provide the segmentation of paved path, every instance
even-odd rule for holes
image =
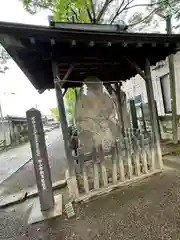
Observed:
[[[26,189],[31,188],[36,186],[36,180],[34,172],[34,167],[32,159],[31,161],[29,161],[24,165],[20,168],[13,174],[4,181],[0,186],[0,194],[1,196],[5,196],[11,194],[13,194],[22,190],[29,191]],[[66,164],[64,154],[64,145],[63,141],[62,136],[63,135],[59,134],[59,130],[55,130],[48,135],[49,141],[47,149],[49,158],[49,165],[50,163],[52,181],[55,182],[61,180],[65,178],[64,174],[66,166]]]
[[[23,145],[9,150],[0,154],[0,184],[14,173],[28,162],[32,157],[29,143],[27,143]],[[46,142],[48,147],[50,147],[55,140],[61,138],[61,133],[60,129],[55,129],[46,134]]]

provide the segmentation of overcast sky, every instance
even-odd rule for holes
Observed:
[[[50,107],[56,107],[56,100],[55,96],[54,91],[47,91],[43,94],[39,95],[35,89],[23,73],[15,63],[11,60],[8,64],[9,69],[6,74],[0,76],[0,99],[4,116],[8,114],[11,115],[25,116],[25,113],[29,108],[37,106],[44,114],[48,114]],[[0,0],[0,21],[16,22],[21,23],[40,25],[48,25],[48,21],[47,17],[49,12],[41,12],[35,15],[31,15],[26,12],[23,8],[22,4],[17,0]]]

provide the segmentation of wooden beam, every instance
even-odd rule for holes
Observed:
[[[134,100],[130,100],[130,109],[132,121],[132,124],[134,129],[138,129],[138,122],[136,109],[135,105],[135,101]]]
[[[56,80],[55,80],[59,87],[62,88],[64,84],[70,75],[74,67],[75,66],[71,65],[64,76],[62,80],[60,79],[59,75],[56,75]]]
[[[35,44],[36,42],[35,38],[34,37],[30,37],[30,40],[31,44]]]
[[[74,67],[75,66],[71,65],[68,70],[64,77],[63,77],[62,81],[66,81],[70,75],[71,73],[74,68]]]
[[[76,45],[76,40],[72,40],[71,43],[71,45],[72,47]]]
[[[55,39],[51,38],[50,41],[51,46],[55,45],[56,44]]]
[[[115,94],[116,90],[110,85],[112,84],[106,84],[103,82],[104,85],[110,95],[112,94],[113,91]]]
[[[89,47],[92,47],[96,44],[95,43],[94,41],[90,41],[89,43]]]
[[[98,61],[92,60],[92,62],[84,62],[86,61],[80,62],[76,62],[76,67],[80,67],[89,66],[87,67],[91,66],[95,66],[99,65],[97,66],[102,65],[100,66],[104,65],[102,66],[106,65],[115,66],[120,65],[120,62],[116,62],[104,61]],[[67,68],[68,66],[68,64],[64,63],[59,64],[64,68]]]
[[[138,42],[137,45],[138,48],[142,47],[144,45],[140,42]]]
[[[41,94],[46,90],[44,89],[39,89],[38,92],[40,94]]]
[[[124,121],[123,116],[122,105],[121,92],[121,88],[120,83],[116,82],[118,83],[115,83],[115,89],[116,87],[115,92],[116,96],[118,105],[118,111],[119,121],[121,121],[121,131],[124,136],[125,134]]]
[[[160,142],[160,138],[158,130],[158,118],[156,111],[155,102],[154,98],[152,81],[151,74],[150,64],[149,59],[146,59],[145,71],[146,75],[146,82],[145,80],[146,86],[148,101],[148,103],[150,111],[150,116],[152,128],[152,136],[153,148],[155,148],[160,168],[163,168],[162,156]]]
[[[146,76],[144,72],[143,70],[142,72],[142,70],[136,63],[131,61],[126,57],[125,58],[130,64],[137,72],[146,82]]]
[[[122,45],[123,47],[127,47],[128,45],[128,43],[127,42],[123,42]]]
[[[65,88],[65,89],[63,93],[63,97],[64,97],[68,89],[69,88]]]
[[[180,50],[180,44],[178,42],[176,45],[176,49],[179,50]]]
[[[113,46],[112,45],[112,42],[107,42],[106,46],[107,45],[109,47]]]
[[[69,147],[68,127],[66,116],[64,103],[62,89],[61,84],[56,80],[59,79],[59,74],[58,67],[56,62],[53,62],[52,64],[52,68],[54,81],[57,99],[59,112],[60,116],[61,127],[64,141],[64,147],[67,161],[68,165],[68,171],[67,169],[68,177],[67,182],[70,195],[73,199],[75,199],[79,197],[79,193],[77,183],[74,166],[74,161],[71,150]],[[63,79],[66,79],[68,76],[68,74],[66,74]]]
[[[52,63],[52,67],[54,80],[55,87],[57,100],[58,104],[58,107],[60,115],[61,126],[63,135],[65,151],[68,163],[71,159],[70,152],[68,141],[69,143],[68,134],[68,126],[65,112],[65,108],[63,99],[63,95],[61,85],[57,83],[57,79],[59,74],[58,69],[58,67],[56,63]]]

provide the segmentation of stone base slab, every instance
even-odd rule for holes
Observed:
[[[28,224],[32,224],[36,223],[62,215],[62,194],[58,194],[60,195],[55,196],[55,204],[54,208],[45,211],[41,211],[40,205],[39,198],[35,199],[28,221]]]

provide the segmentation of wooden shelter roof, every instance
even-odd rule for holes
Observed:
[[[175,53],[179,47],[180,39],[180,34],[173,35],[161,34],[132,33],[124,31],[120,26],[102,25],[80,24],[59,23],[55,26],[48,27],[10,23],[0,22],[0,42],[12,57],[36,88],[42,90],[54,88],[52,68],[52,61],[55,61],[58,65],[61,79],[65,75],[71,65],[73,65],[73,70],[69,77],[67,82],[64,83],[63,88],[76,87],[80,86],[85,77],[91,75],[96,75],[105,83],[111,81],[124,81],[138,74],[130,62],[136,63],[142,70],[145,66],[145,59],[149,58],[151,66],[164,59],[171,53]]]

